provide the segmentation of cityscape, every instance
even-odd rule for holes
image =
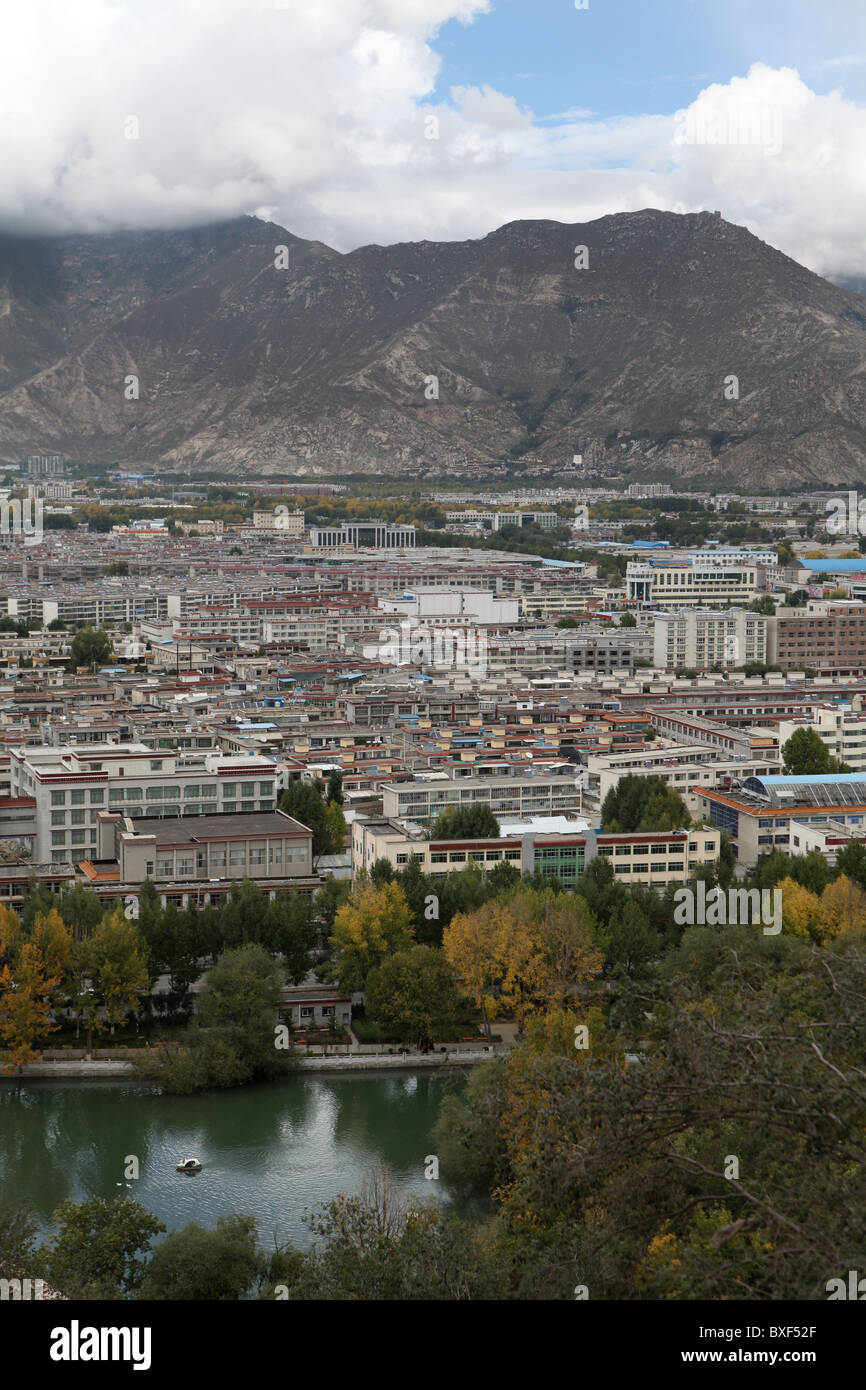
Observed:
[[[165,97],[145,45],[137,61],[87,2],[82,29],[110,68],[92,125],[60,172],[42,132],[12,145],[23,154],[15,177],[0,174],[0,1303],[38,1317],[41,1362],[121,1361],[157,1373],[169,1364],[161,1331],[180,1329],[178,1303],[221,1301],[229,1329],[245,1305],[286,1302],[591,1302],[616,1326],[635,1309],[631,1365],[660,1339],[659,1361],[829,1365],[841,1350],[819,1304],[866,1299],[866,249],[842,224],[831,233],[787,162],[812,149],[796,115],[808,89],[837,180],[858,172],[843,161],[841,128],[862,124],[864,61],[821,38],[824,78],[808,54],[819,20],[795,2],[796,24],[736,9],[741,49],[683,0],[671,0],[684,51],[667,59],[633,1],[543,6],[543,35],[523,5],[441,0],[427,16],[372,0],[358,31],[350,0],[332,0],[345,35],[272,0],[247,32],[236,0],[218,0],[213,73],[191,83],[203,118],[225,117],[206,142]],[[560,72],[556,45],[585,22],[585,40],[622,93],[605,98],[580,48],[579,77]],[[281,91],[275,57],[295,44],[310,66],[305,118]],[[625,16],[653,37],[653,81],[614,42]],[[177,38],[184,63],[205,50],[195,6],[182,3]],[[866,23],[831,5],[839,46],[866,45]],[[338,82],[329,64],[347,60],[346,116],[312,89]],[[393,104],[426,123],[409,156]],[[171,23],[160,2],[140,25],[155,44]],[[661,77],[668,62],[715,65],[700,77]],[[84,132],[77,87],[57,99]],[[237,43],[237,90],[219,90]],[[523,59],[525,88],[495,76]],[[33,36],[16,30],[22,60],[35,61]],[[276,1358],[281,1326],[267,1330],[262,1353]],[[481,208],[463,163],[475,151]],[[240,55],[259,65],[260,100]]]

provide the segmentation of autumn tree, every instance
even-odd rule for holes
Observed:
[[[337,909],[330,943],[335,955],[333,973],[344,992],[363,990],[369,972],[389,956],[408,949],[414,944],[410,912],[404,893],[396,882],[376,886],[365,878],[356,883],[348,900]]]

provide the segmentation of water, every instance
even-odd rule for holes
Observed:
[[[65,1198],[110,1197],[122,1192],[142,1203],[172,1230],[192,1220],[211,1227],[222,1213],[243,1212],[258,1218],[261,1240],[270,1246],[273,1237],[304,1247],[312,1240],[303,1214],[340,1192],[355,1193],[378,1162],[387,1164],[404,1198],[436,1198],[465,1212],[444,1179],[426,1180],[423,1173],[440,1100],[448,1088],[465,1085],[465,1077],[424,1072],[399,1072],[297,1077],[275,1084],[189,1097],[162,1096],[143,1084],[101,1080],[14,1082],[0,1082],[0,1194],[27,1198],[36,1213],[42,1237],[57,1228],[51,1214]],[[205,1167],[197,1176],[176,1173],[175,1164],[190,1154],[198,1157]],[[140,1178],[124,1188],[124,1165],[129,1154],[138,1157]]]

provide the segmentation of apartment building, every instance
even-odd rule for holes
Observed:
[[[104,743],[77,747],[22,746],[10,749],[10,796],[35,799],[34,857],[59,862],[92,856],[96,851],[99,812],[112,810],[132,818],[192,816],[274,810],[277,769],[271,759],[226,757],[210,752],[166,753],[141,744]]]
[[[284,505],[276,508],[258,509],[253,510],[253,527],[257,530],[267,530],[278,531],[285,534],[289,538],[301,538],[305,525],[305,515],[303,510],[297,509],[290,511]]]
[[[729,609],[722,612],[700,608],[654,615],[653,665],[660,669],[690,668],[700,670],[743,666],[749,663],[767,664],[767,617],[741,609]]]
[[[462,772],[435,771],[416,774],[413,779],[399,782],[384,782],[381,787],[383,815],[387,818],[407,817],[420,822],[430,821],[447,809],[485,804],[499,817],[509,815],[522,817],[581,811],[585,772],[565,760],[549,763],[533,772],[515,771],[503,763],[501,772],[484,774],[471,765]]]
[[[761,584],[761,569],[756,561],[731,559],[721,554],[708,552],[684,558],[660,557],[628,562],[626,574],[626,595],[628,599],[664,608],[678,609],[685,605],[704,606],[714,604],[730,608],[752,602],[758,595]]]
[[[812,728],[825,743],[831,756],[848,765],[852,771],[866,772],[866,715],[862,711],[862,698],[856,696],[852,704],[826,704],[816,707],[810,714],[791,719],[780,721],[777,731],[781,748],[799,728]]]
[[[768,621],[768,663],[794,669],[812,669],[821,674],[861,674],[866,671],[866,605],[850,602],[829,603],[810,605],[811,612],[796,608],[790,613],[779,613]]]

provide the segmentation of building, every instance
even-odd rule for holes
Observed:
[[[414,779],[398,782],[384,782],[381,787],[383,814],[386,818],[406,817],[418,821],[429,821],[451,807],[466,807],[480,803],[488,806],[497,817],[512,816],[546,815],[581,811],[585,772],[567,760],[549,759],[532,771],[502,761],[496,765],[486,764],[482,772],[473,764],[452,775],[445,771],[419,773]]]
[[[63,454],[34,453],[26,457],[27,472],[32,476],[61,475],[65,472],[65,459]]]
[[[825,826],[833,822],[858,830],[866,826],[866,774],[858,772],[849,774],[781,775],[745,778],[740,786],[730,790],[706,789],[698,793],[703,815],[728,836],[739,862],[748,867],[755,866],[760,855],[777,848],[790,853],[800,826]]]
[[[719,611],[699,608],[654,615],[653,665],[660,669],[688,668],[701,670],[742,666],[749,663],[767,664],[767,618],[754,612],[738,609]]]
[[[611,834],[589,829],[586,821],[576,820],[571,826],[565,817],[533,817],[526,824],[502,822],[500,839],[426,841],[416,827],[386,818],[365,820],[359,817],[352,824],[352,851],[353,873],[371,869],[377,859],[386,858],[396,870],[404,869],[411,858],[417,860],[423,873],[435,878],[475,864],[485,876],[501,862],[510,863],[523,874],[538,872],[572,887],[594,857],[607,858],[616,875],[631,882],[662,888],[673,882],[684,882],[698,865],[718,859],[722,834],[718,830],[708,829],[620,834]]]
[[[282,812],[211,815],[160,818],[146,817],[135,820],[125,815],[104,811],[97,814],[97,853],[90,857],[102,867],[106,861],[116,861],[120,884],[140,884],[149,878],[160,886],[218,879],[238,880],[246,877],[260,881],[308,878],[313,874],[311,830]]]
[[[390,524],[381,520],[366,520],[319,526],[311,526],[309,532],[310,542],[313,547],[321,549],[344,549],[355,550],[363,548],[391,550],[395,549],[414,548],[416,544],[416,529],[414,525],[402,524]]]
[[[842,702],[817,706],[810,714],[779,722],[778,731],[780,749],[800,727],[813,729],[825,743],[831,756],[848,765],[852,771],[866,772],[866,715],[862,711],[862,697],[855,696],[850,705]]]
[[[58,862],[91,857],[97,852],[98,813],[112,810],[134,819],[272,811],[275,805],[277,769],[271,760],[259,757],[225,757],[206,750],[198,753],[165,753],[143,744],[95,743],[80,747],[23,746],[10,748],[10,796],[35,799],[34,859]]]
[[[645,498],[668,497],[672,495],[672,489],[669,484],[657,483],[631,483],[627,489],[628,498]]]
[[[283,532],[290,538],[298,538],[302,536],[305,524],[305,515],[302,509],[289,510],[285,505],[274,508],[253,510],[253,525],[255,529],[262,529]]]
[[[857,602],[831,602],[810,604],[807,610],[796,609],[789,613],[779,613],[768,621],[768,663],[794,669],[812,669],[821,674],[859,674],[866,671],[866,606]]]
[[[723,554],[708,552],[681,559],[662,556],[628,562],[626,572],[627,600],[667,609],[678,609],[686,605],[704,606],[712,604],[723,605],[728,608],[749,603],[758,596],[760,585],[760,568],[756,560],[730,559]]]

